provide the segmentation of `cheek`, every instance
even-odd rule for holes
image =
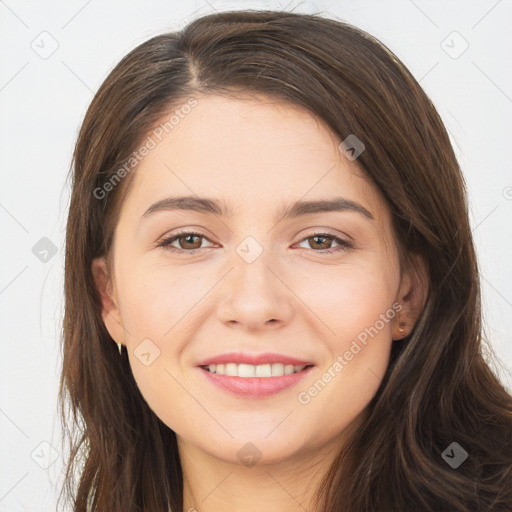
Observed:
[[[182,352],[200,328],[200,322],[195,321],[194,315],[201,312],[200,301],[212,286],[211,276],[207,276],[203,283],[199,272],[189,273],[166,267],[157,267],[137,268],[133,266],[131,271],[126,273],[128,277],[119,288],[121,317],[126,330],[126,343],[129,356],[131,369],[140,391],[150,407],[161,417],[169,411],[169,397],[173,397],[173,404],[188,410],[194,410],[194,403],[189,398],[179,383],[183,381],[183,377],[177,369]],[[166,418],[168,424],[172,424],[172,418]]]
[[[302,386],[297,401],[314,417],[320,416],[335,430],[340,429],[340,422],[345,424],[355,418],[371,400],[378,388],[387,368],[392,341],[392,323],[397,314],[397,304],[393,307],[394,290],[389,285],[389,277],[376,267],[374,271],[368,267],[352,268],[343,271],[338,271],[335,279],[327,280],[322,294],[318,289],[309,296],[308,304],[320,317],[324,326],[321,332],[326,334],[321,339],[328,355],[322,362],[322,368]],[[321,435],[329,435],[328,429]]]
[[[211,277],[206,276],[203,286],[200,273],[188,273],[172,268],[158,268],[148,267],[131,271],[130,276],[121,292],[122,301],[121,310],[121,316],[128,332],[127,343],[134,348],[143,338],[150,338],[158,347],[165,348],[168,339],[176,339],[176,333],[184,322],[190,324],[190,320],[194,315],[194,310],[198,308],[200,300],[212,286]]]
[[[396,314],[393,304],[393,290],[389,290],[388,281],[382,272],[367,271],[363,273],[353,272],[339,305],[342,309],[335,330],[337,334],[332,346],[336,351],[337,356],[342,355],[346,365],[347,374],[361,386],[367,383],[373,387],[383,375],[387,364],[391,345],[392,329],[392,321]]]
[[[390,284],[389,276],[381,266],[359,265],[351,265],[326,274],[303,282],[304,289],[299,293],[304,297],[307,305],[323,322],[326,328],[321,330],[330,338],[329,344],[332,349],[340,350],[361,332],[372,326],[391,308],[395,290]],[[378,321],[379,330],[391,336],[391,324],[388,320],[384,325]],[[394,314],[393,309],[390,314]]]

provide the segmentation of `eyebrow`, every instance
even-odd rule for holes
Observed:
[[[288,219],[311,214],[326,212],[355,212],[360,214],[370,220],[376,220],[371,212],[360,204],[351,200],[341,197],[334,197],[334,198],[323,200],[314,200],[304,201],[300,200],[284,206],[284,207],[274,220]],[[224,217],[233,217],[233,209],[224,202],[215,199],[193,196],[175,196],[160,200],[151,205],[142,216],[141,220],[148,217],[152,214],[159,211],[192,211]]]

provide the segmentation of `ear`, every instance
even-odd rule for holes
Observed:
[[[112,339],[117,343],[125,344],[125,332],[120,314],[112,279],[109,274],[107,264],[104,256],[93,260],[91,268],[95,284],[101,299],[102,309],[102,319]]]
[[[408,267],[403,273],[398,296],[398,301],[402,306],[402,308],[395,318],[393,329],[393,340],[399,340],[408,336],[414,328],[415,324],[423,309],[428,295],[428,273],[427,268],[423,259],[419,254],[413,254],[409,256],[411,260]]]

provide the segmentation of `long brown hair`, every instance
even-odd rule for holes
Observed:
[[[367,147],[356,161],[384,195],[392,216],[398,247],[404,256],[421,255],[427,268],[428,298],[411,334],[401,342],[394,342],[388,370],[374,398],[363,411],[363,421],[326,476],[317,495],[318,510],[330,512],[512,511],[512,399],[483,359],[479,274],[469,222],[464,181],[442,121],[417,81],[391,51],[368,34],[342,22],[315,15],[270,11],[239,11],[199,17],[179,32],[156,36],[127,54],[102,84],[87,111],[74,152],[71,199],[66,237],[64,345],[60,400],[70,451],[64,490],[71,497],[74,512],[90,510],[105,512],[181,511],[183,481],[175,434],[149,408],[135,384],[126,353],[120,356],[102,321],[101,302],[90,271],[93,258],[109,254],[119,211],[136,169],[110,188],[120,170],[157,122],[188,98],[204,94],[258,93],[305,108],[324,121],[341,140],[355,133]],[[470,455],[456,470],[441,455],[455,441]]]

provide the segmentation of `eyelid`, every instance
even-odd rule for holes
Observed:
[[[330,248],[321,250],[307,249],[307,251],[316,254],[333,254],[337,253],[346,252],[355,249],[355,245],[352,238],[347,235],[348,240],[338,235],[327,230],[321,231],[315,231],[307,235],[303,235],[301,239],[295,245],[299,244],[310,238],[316,237],[318,236],[330,238],[335,242],[339,244],[338,247]]]
[[[194,249],[187,250],[170,246],[170,242],[171,244],[181,237],[188,235],[191,235],[199,237],[209,241],[213,243],[205,234],[200,232],[189,229],[185,229],[168,235],[165,235],[157,242],[156,247],[161,247],[170,251],[178,253],[183,252],[187,253],[192,254],[204,248]]]
[[[323,235],[332,237],[340,239],[348,244],[354,242],[354,238],[349,235],[345,233],[342,233],[338,231],[331,230],[328,228],[312,228],[311,234],[307,232],[304,236],[303,234],[300,241],[313,236],[319,236]]]

